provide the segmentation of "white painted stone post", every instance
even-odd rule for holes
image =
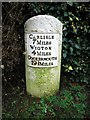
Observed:
[[[37,15],[39,16],[35,16],[27,20],[25,24],[25,47],[26,55],[25,59],[26,75],[26,86],[27,94],[30,94],[37,97],[45,97],[53,95],[59,91],[60,79],[61,56],[62,42],[62,23],[56,18],[49,15]]]

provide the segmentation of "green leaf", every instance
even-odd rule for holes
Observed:
[[[69,68],[69,70],[73,70],[72,66],[69,66],[68,70]]]
[[[80,49],[80,47],[76,44],[75,43],[75,48]]]
[[[78,62],[74,60],[75,61],[73,61],[75,65],[78,65]]]
[[[70,47],[70,52],[73,53],[73,49],[74,48]]]
[[[66,58],[67,57],[66,53],[63,53],[63,57]]]
[[[73,20],[70,16],[69,19],[70,21],[74,21]]]
[[[67,12],[64,12],[64,16],[68,16]]]
[[[68,0],[67,4],[71,6],[73,6],[73,1],[69,0]]]

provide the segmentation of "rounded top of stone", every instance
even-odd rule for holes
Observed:
[[[48,15],[36,15],[38,16],[34,16],[27,20],[25,23],[26,24],[31,21],[34,20],[36,20],[39,19],[37,20],[41,19],[39,20],[44,19],[42,20],[46,19],[48,20],[52,19],[62,25],[63,25],[61,21],[60,21],[56,18],[54,16]]]
[[[62,26],[63,24],[56,18],[50,15],[38,15],[33,17],[32,17],[26,21],[25,25],[24,23],[25,31],[26,32],[32,32],[47,33],[58,33],[62,34]]]

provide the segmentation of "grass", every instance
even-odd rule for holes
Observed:
[[[2,117],[5,118],[30,118],[40,120],[40,119],[42,120],[46,118],[52,119],[56,117],[59,118],[82,118],[82,119],[86,116],[87,106],[86,101],[87,99],[86,90],[85,86],[83,86],[73,83],[69,83],[67,87],[65,87],[63,86],[60,91],[60,95],[59,93],[53,96],[46,98],[36,98],[32,96],[29,96],[23,93],[21,94],[20,92],[16,93],[14,89],[14,92],[13,92],[9,94],[5,94],[4,92],[3,99],[3,113]],[[14,93],[15,92],[15,95]]]

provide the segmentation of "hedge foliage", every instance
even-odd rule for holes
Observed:
[[[68,76],[69,80],[79,82],[83,82],[88,83],[89,78],[89,48],[90,50],[89,43],[89,37],[90,29],[89,25],[90,13],[89,7],[90,9],[90,4],[81,2],[82,3],[72,2],[74,3],[70,2],[60,3],[62,2],[57,3],[41,2],[23,3],[15,2],[17,3],[12,2],[14,3],[3,3],[2,8],[2,26],[3,24],[2,35],[3,36],[2,41],[3,47],[2,51],[3,59],[3,63],[4,67],[3,72],[4,83],[6,83],[5,81],[11,82],[12,84],[15,83],[15,84],[22,83],[25,78],[25,64],[24,53],[25,49],[24,44],[25,44],[24,39],[24,23],[30,18],[37,15],[43,15],[48,14],[46,15],[51,15],[59,19],[63,24],[63,37],[62,56],[62,76]]]

